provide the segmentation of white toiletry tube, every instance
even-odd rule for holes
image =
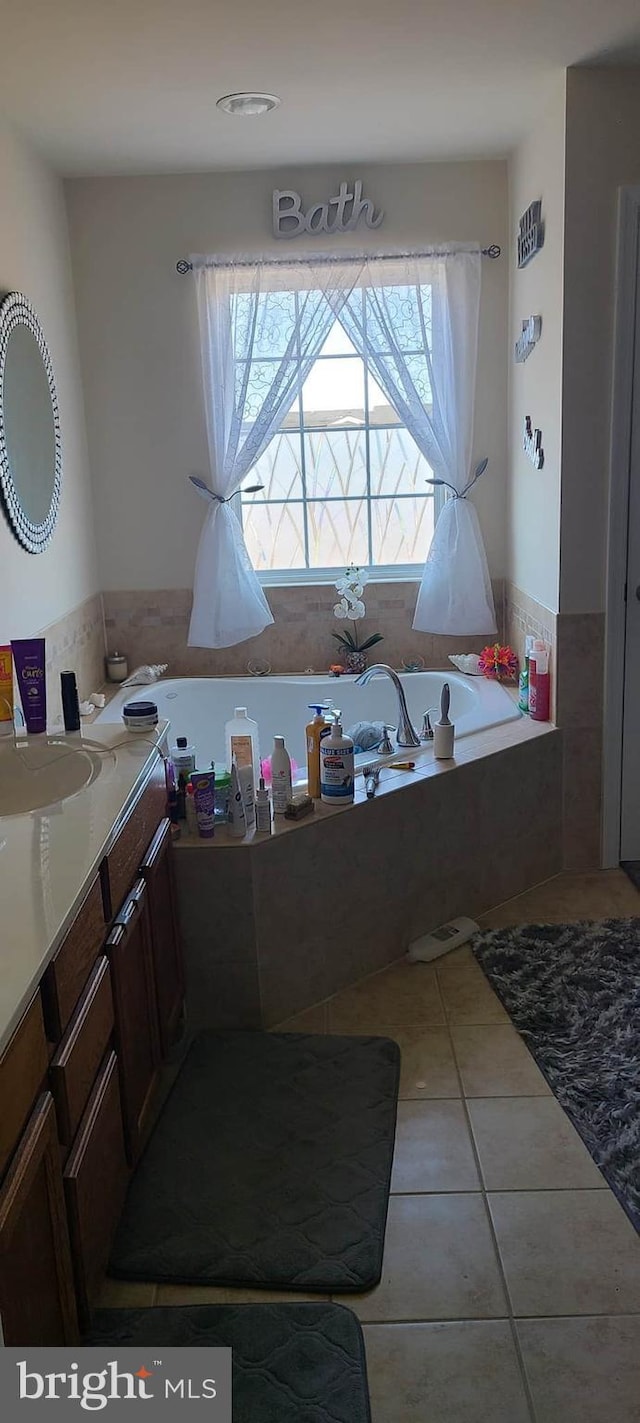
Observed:
[[[231,769],[230,821],[232,838],[244,838],[247,832],[247,827],[242,790],[239,778],[237,765],[234,760]]]
[[[255,800],[255,792],[252,763],[237,765],[238,780],[242,795],[247,831],[255,828],[256,819]]]

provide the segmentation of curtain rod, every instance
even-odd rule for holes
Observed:
[[[330,262],[356,263],[373,259],[388,260],[395,258],[409,258],[449,256],[462,252],[473,252],[475,248],[455,247],[450,248],[444,247],[431,249],[382,253],[338,254],[327,254],[309,253],[305,256],[295,257],[276,256],[272,254],[267,257],[261,254],[240,257],[236,260],[228,258],[213,259],[200,265],[205,266],[252,266],[262,263],[269,265],[300,265]],[[480,249],[480,255],[495,260],[501,256],[501,247],[497,243]],[[193,263],[186,259],[181,259],[176,262],[176,272],[182,276],[193,269]]]

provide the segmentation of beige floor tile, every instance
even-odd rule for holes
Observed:
[[[637,1423],[640,1418],[640,1317],[612,1317],[519,1320],[517,1329],[538,1423]]]
[[[433,960],[433,966],[437,968],[469,967],[478,966],[477,961],[473,953],[470,943],[466,943],[459,948],[450,951]]]
[[[335,1033],[353,1031],[366,1032],[378,1030],[377,1025],[387,1023],[402,1025],[443,1025],[445,1020],[434,968],[430,965],[411,965],[404,961],[334,995],[328,1002],[328,1030]]]
[[[506,1011],[477,964],[454,967],[444,967],[436,969],[447,1020],[451,1023],[467,1025],[484,1025],[509,1021]]]
[[[575,920],[633,916],[640,914],[640,894],[622,870],[614,870],[564,873],[495,908],[481,918],[480,925],[484,929],[536,922],[571,922]]]
[[[431,1324],[374,1324],[365,1326],[366,1357],[374,1423],[452,1423],[527,1423],[529,1415],[513,1338],[507,1321],[466,1321]]]
[[[326,1301],[330,1296],[285,1291],[259,1290],[221,1287],[165,1285],[159,1285],[158,1289],[156,1305],[184,1306],[200,1304],[219,1304],[226,1303],[235,1304],[285,1302]]]
[[[394,1039],[401,1049],[400,1099],[457,1098],[462,1094],[448,1029],[389,1025],[384,1024],[377,1029],[382,1035]]]
[[[478,1194],[391,1196],[389,1207],[381,1283],[366,1294],[348,1296],[348,1304],[363,1321],[387,1321],[480,1318],[500,1318],[506,1315],[506,1303],[482,1196]]]
[[[540,1316],[640,1313],[640,1238],[610,1191],[604,1190],[490,1193],[489,1202],[514,1314]]]
[[[156,1304],[177,1307],[183,1306],[227,1303],[229,1293],[226,1288],[195,1285],[174,1285],[166,1284],[158,1286]]]
[[[465,1095],[469,1097],[550,1096],[550,1089],[520,1036],[511,1025],[477,1026],[452,1026],[451,1034]]]
[[[128,1281],[106,1277],[103,1281],[100,1293],[96,1302],[97,1306],[103,1308],[143,1308],[152,1306],[155,1302],[157,1287],[155,1283]]]
[[[606,1182],[565,1113],[553,1097],[470,1099],[468,1106],[486,1190],[507,1191],[557,1189],[606,1188]]]
[[[480,1184],[464,1108],[461,1101],[404,1101],[399,1103],[391,1191],[397,1193],[444,1192],[479,1191]]]
[[[307,1009],[277,1025],[272,1031],[286,1033],[298,1033],[323,1034],[326,1030],[326,1004],[322,1003]]]

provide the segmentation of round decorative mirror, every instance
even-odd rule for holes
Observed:
[[[61,444],[58,406],[52,365],[47,343],[34,310],[27,298],[17,292],[10,292],[0,304],[0,489],[8,519],[19,541],[32,553],[42,552],[50,541],[58,514],[61,480]]]

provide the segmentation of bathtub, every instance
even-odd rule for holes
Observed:
[[[169,742],[174,745],[176,737],[183,735],[196,747],[199,769],[212,763],[225,764],[225,722],[233,716],[235,706],[247,706],[249,715],[258,722],[261,756],[271,755],[274,735],[283,735],[289,752],[298,769],[296,780],[306,780],[305,724],[313,717],[309,704],[330,703],[341,711],[345,731],[358,721],[370,720],[396,726],[397,692],[388,677],[375,677],[365,686],[357,686],[355,676],[295,675],[255,677],[211,677],[163,679],[151,686],[121,689],[95,719],[100,722],[120,721],[124,702],[152,698],[158,705],[159,716],[170,721]],[[487,679],[467,677],[456,672],[422,671],[401,674],[410,716],[417,731],[421,730],[424,711],[438,709],[442,685],[448,681],[451,693],[450,715],[458,739],[520,717],[521,713],[505,688]],[[356,757],[356,768],[385,760],[374,753],[366,752]],[[427,747],[407,750],[407,755],[413,759],[427,753]]]

